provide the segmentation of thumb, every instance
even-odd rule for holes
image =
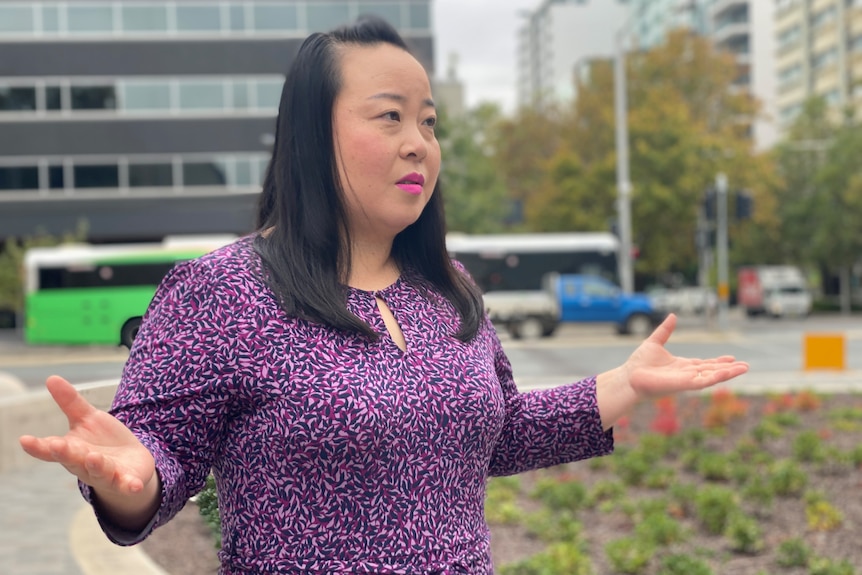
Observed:
[[[666,344],[675,328],[677,319],[675,314],[670,313],[652,333],[647,339],[647,341],[663,346]]]
[[[94,407],[84,399],[71,383],[59,376],[54,375],[48,377],[46,381],[46,387],[57,405],[67,417],[70,428],[76,423],[94,411]]]

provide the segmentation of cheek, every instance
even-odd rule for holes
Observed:
[[[388,157],[388,151],[383,141],[378,137],[358,132],[350,137],[344,144],[342,149],[348,174],[352,176],[358,176],[362,174],[351,173],[351,169],[359,169],[366,173],[375,171],[384,167]]]

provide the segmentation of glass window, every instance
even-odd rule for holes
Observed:
[[[420,3],[413,3],[409,4],[409,28],[416,30],[430,30],[431,25],[430,18],[430,12],[429,3],[425,2]]]
[[[119,173],[117,164],[111,165],[77,165],[73,167],[75,188],[115,188],[119,186]]]
[[[127,83],[122,86],[121,93],[121,107],[125,110],[167,110],[171,108],[171,91],[169,83],[139,83]]]
[[[337,26],[347,23],[350,19],[349,9],[347,4],[343,2],[331,2],[320,4],[307,4],[307,16],[308,28],[310,32],[320,32],[327,31]]]
[[[298,24],[296,6],[288,4],[259,4],[254,6],[254,28],[257,30],[297,30]]]
[[[97,110],[116,109],[117,104],[115,90],[114,86],[73,86],[71,89],[71,105],[73,110]]]
[[[219,5],[201,5],[197,6],[187,5],[185,6],[177,6],[176,11],[176,21],[177,29],[181,31],[221,31],[221,11]]]
[[[35,87],[0,87],[0,111],[32,111],[36,109],[36,91]]]
[[[104,6],[80,6],[70,5],[67,7],[68,15],[68,30],[71,32],[110,32],[113,28],[113,21],[112,8],[110,5]]]
[[[35,31],[35,26],[33,14],[33,10],[31,6],[10,6],[8,7],[0,7],[0,33],[8,32],[27,33],[31,33]]]
[[[235,183],[239,186],[250,186],[256,184],[253,174],[255,163],[254,159],[244,158],[237,158],[235,164]]]
[[[183,109],[220,109],[224,108],[224,92],[222,82],[189,82],[180,84],[179,93],[180,100],[179,105]]]
[[[183,167],[183,182],[185,186],[226,186],[226,172],[225,165],[220,162],[184,162]]]
[[[244,31],[246,28],[245,14],[244,5],[240,4],[231,4],[229,9],[230,23],[230,29],[234,31]]]
[[[244,110],[250,108],[250,101],[249,92],[250,82],[239,80],[232,83],[232,95],[233,109],[240,110]]]
[[[42,6],[42,28],[44,32],[51,33],[59,32],[60,29],[59,24],[59,7],[50,5]]]
[[[129,164],[129,186],[134,187],[169,187],[173,185],[173,173],[172,164],[168,163],[151,164]]]
[[[52,165],[48,167],[49,181],[49,189],[63,189],[65,180],[64,175],[64,169],[62,165]]]
[[[402,28],[401,11],[401,2],[394,3],[368,2],[359,2],[359,15],[373,14],[381,17],[397,28]]]
[[[31,190],[39,188],[38,175],[38,167],[33,166],[13,167],[4,167],[0,166],[0,190]]]
[[[139,32],[151,32],[153,31],[166,32],[168,28],[167,17],[167,6],[126,5],[121,7],[122,13],[122,27],[124,31]]]
[[[261,109],[278,110],[283,85],[283,81],[273,81],[263,80],[258,82],[256,98],[256,108]]]
[[[60,86],[46,86],[45,91],[46,110],[62,110],[62,92]]]

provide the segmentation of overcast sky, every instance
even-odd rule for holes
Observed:
[[[466,105],[471,107],[481,101],[497,101],[506,112],[514,111],[517,69],[515,62],[518,31],[523,20],[518,12],[535,9],[542,0],[434,0],[432,4],[434,17],[436,74],[443,78],[448,70],[449,53],[457,53],[459,61],[456,73],[465,86]]]

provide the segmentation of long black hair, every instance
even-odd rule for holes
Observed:
[[[379,17],[367,16],[328,33],[314,33],[303,42],[287,75],[280,101],[273,151],[259,199],[255,248],[264,263],[266,280],[287,314],[376,338],[378,334],[346,308],[346,282],[350,269],[350,242],[344,199],[336,162],[333,135],[333,108],[342,84],[338,48],[345,45],[371,46],[386,43],[409,52],[408,46],[393,27]],[[403,273],[407,270],[432,286],[454,306],[461,318],[460,329],[453,335],[463,341],[468,341],[477,333],[483,317],[482,293],[469,278],[454,267],[448,255],[445,242],[446,227],[439,181],[418,220],[394,237],[392,256]]]

